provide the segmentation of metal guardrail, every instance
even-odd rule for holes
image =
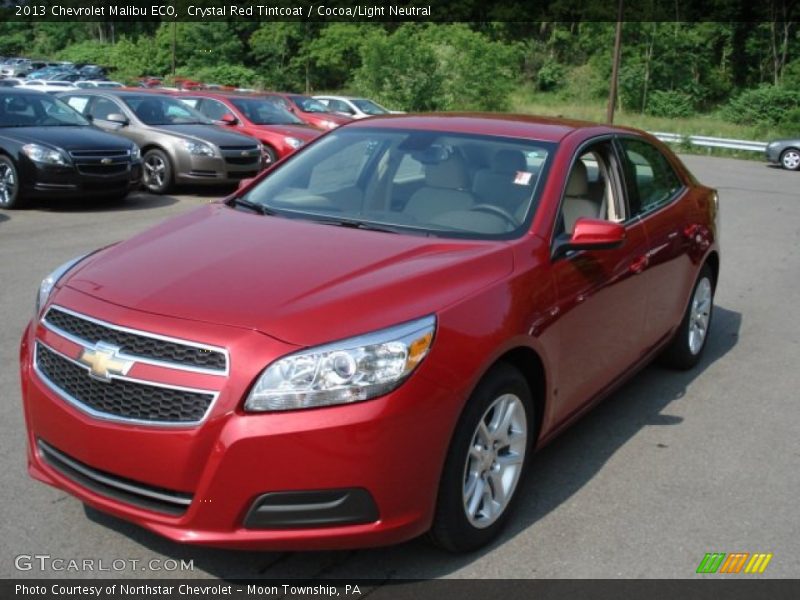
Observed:
[[[650,133],[663,142],[681,144],[688,144],[694,146],[712,148],[720,148],[763,153],[767,146],[766,142],[731,139],[702,136],[685,136],[681,134],[668,133],[664,132],[652,132]]]

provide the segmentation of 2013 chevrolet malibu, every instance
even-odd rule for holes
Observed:
[[[23,336],[20,355],[30,474],[92,505],[177,541],[229,547],[286,549],[337,548],[395,543],[427,532],[442,547],[461,552],[489,542],[507,521],[532,454],[656,355],[684,369],[699,362],[707,340],[719,267],[716,191],[700,185],[664,144],[636,130],[533,118],[456,114],[376,118],[355,122],[322,136],[228,198],[162,224],[134,238],[63,264],[42,282],[33,319]]]

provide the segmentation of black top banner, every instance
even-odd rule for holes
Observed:
[[[795,20],[800,12],[797,0],[661,0],[421,0],[386,2],[349,2],[337,0],[176,0],[165,2],[153,0],[27,0],[22,2],[0,0],[0,19],[7,21],[115,21],[308,21],[317,22],[340,21],[409,22],[532,22],[549,21],[568,22],[589,21],[750,22],[785,22]]]

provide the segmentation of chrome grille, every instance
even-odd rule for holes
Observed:
[[[35,350],[35,367],[41,378],[55,391],[70,403],[98,418],[129,421],[148,424],[193,425],[203,420],[216,397],[214,393],[175,387],[162,386],[122,377],[115,377],[106,382],[91,377],[88,368],[37,342]]]
[[[223,374],[227,371],[227,356],[223,351],[162,338],[128,330],[79,315],[57,307],[50,307],[44,319],[45,326],[66,337],[77,338],[77,342],[83,345],[92,345],[100,341],[118,346],[123,354],[131,357],[167,363],[172,367],[205,370]]]

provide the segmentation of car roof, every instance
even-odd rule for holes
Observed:
[[[639,131],[615,127],[584,121],[516,114],[484,113],[432,113],[420,114],[388,115],[353,121],[347,124],[348,129],[356,127],[427,130],[459,133],[492,135],[505,137],[535,139],[543,141],[558,142],[571,133],[580,129],[593,129],[600,133],[609,133],[629,131]]]

